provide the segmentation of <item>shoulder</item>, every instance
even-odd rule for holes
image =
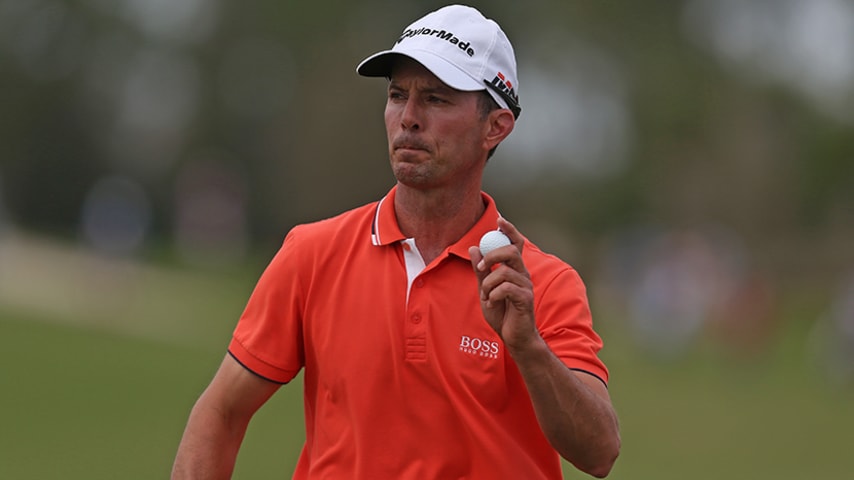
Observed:
[[[377,202],[372,202],[328,218],[312,222],[299,224],[293,227],[288,233],[285,240],[285,245],[321,246],[331,244],[330,240],[338,239],[342,236],[357,237],[364,234],[370,240],[370,229],[377,206]]]
[[[567,262],[555,255],[541,250],[537,245],[526,239],[523,249],[523,259],[529,272],[533,275],[555,275],[563,272],[575,270]]]
[[[302,276],[309,272],[317,271],[332,258],[353,255],[355,245],[363,244],[370,245],[370,237],[371,221],[376,207],[376,203],[361,206],[326,219],[296,225],[289,230],[283,242],[267,267],[265,274],[280,278],[290,276]]]
[[[534,284],[546,289],[551,285],[556,282],[561,284],[563,288],[568,288],[579,292],[584,293],[586,289],[582,280],[578,272],[567,262],[553,254],[547,253],[528,240],[526,240],[523,251],[523,259]]]

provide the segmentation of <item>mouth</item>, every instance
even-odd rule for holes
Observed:
[[[410,138],[411,139],[400,139],[393,142],[392,146],[394,151],[429,151],[428,147],[424,144],[422,142],[416,141]]]
[[[401,146],[394,149],[394,152],[402,158],[407,158],[412,157],[417,154],[424,151],[423,149],[407,146]]]

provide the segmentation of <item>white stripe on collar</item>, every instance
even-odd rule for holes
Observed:
[[[383,245],[380,239],[379,227],[380,221],[379,223],[380,210],[383,204],[387,197],[383,197],[378,203],[376,208],[373,222],[372,227],[371,233],[372,245],[377,246]]]

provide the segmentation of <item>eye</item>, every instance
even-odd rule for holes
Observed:
[[[447,103],[447,101],[443,98],[436,95],[429,95],[427,98],[428,103],[432,103],[436,104]]]

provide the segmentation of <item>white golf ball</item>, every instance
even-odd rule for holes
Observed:
[[[509,245],[511,244],[510,239],[502,232],[498,230],[490,231],[483,235],[480,241],[479,247],[482,255],[484,255],[497,248]]]

